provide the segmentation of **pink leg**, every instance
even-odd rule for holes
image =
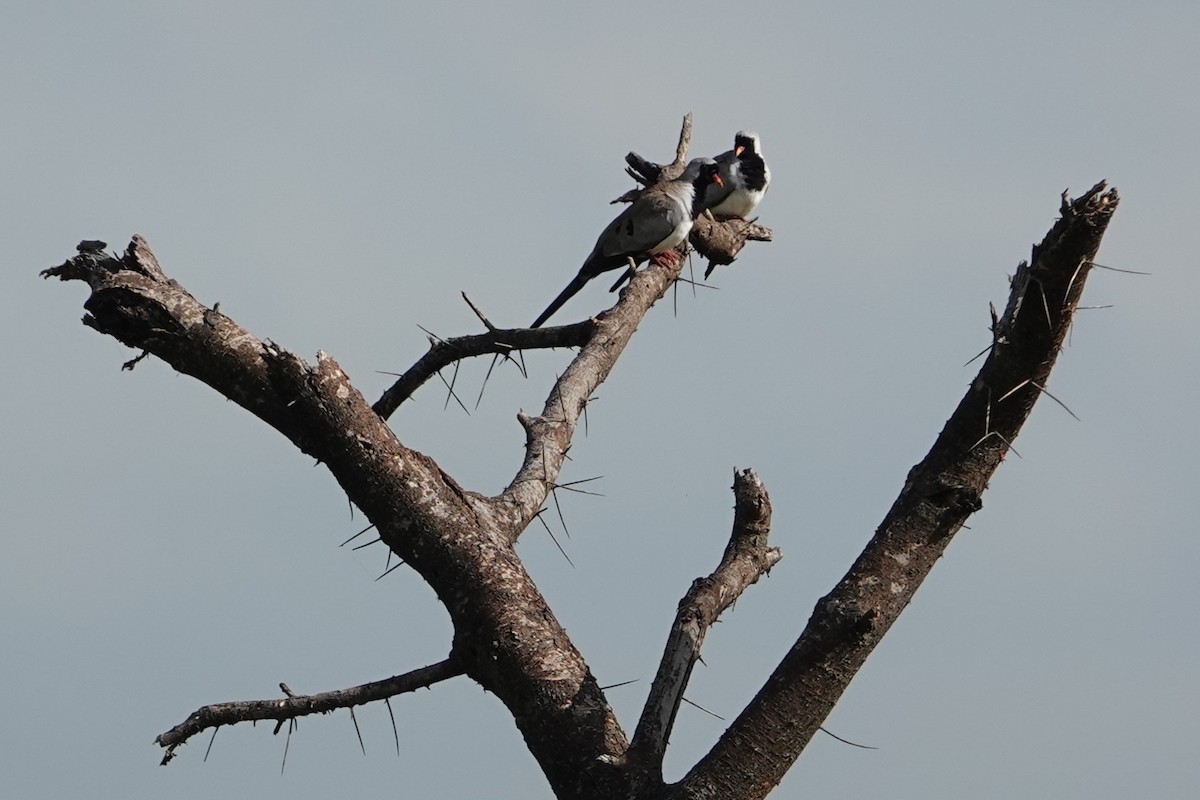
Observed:
[[[652,262],[659,266],[674,266],[677,262],[677,256],[674,250],[667,250],[652,257]]]

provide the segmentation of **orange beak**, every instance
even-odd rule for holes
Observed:
[[[724,184],[722,178],[717,174],[713,174],[712,181],[718,185],[723,187]]]
[[[741,153],[745,150],[745,146],[737,146],[734,151],[735,157],[740,157]]]

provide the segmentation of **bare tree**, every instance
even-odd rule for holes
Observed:
[[[543,329],[497,329],[480,314],[486,333],[432,342],[430,349],[371,406],[330,356],[321,352],[311,365],[274,342],[260,340],[218,310],[201,304],[161,269],[145,241],[136,235],[122,256],[109,255],[102,242],[82,242],[75,257],[43,274],[90,285],[84,324],[144,352],[125,367],[150,354],[207,384],[269,424],[326,466],[387,547],[431,586],[451,617],[454,633],[445,660],[376,682],[315,695],[296,695],[281,684],[285,698],[206,705],[157,738],[167,764],[181,745],[200,732],[250,720],[276,720],[276,730],[302,716],[384,700],[463,675],[496,695],[508,709],[556,795],[565,798],[706,798],[740,800],[764,797],[777,785],[968,517],[981,507],[981,495],[1045,387],[1119,196],[1102,182],[1077,199],[1062,198],[1061,217],[1013,275],[1007,309],[992,313],[993,340],[982,367],[926,457],[910,470],[901,493],[849,572],[816,607],[805,629],[759,692],[704,757],[678,783],[665,784],[661,767],[675,717],[709,625],[782,557],[768,542],[772,512],[765,487],[752,469],[734,473],[735,518],[729,541],[714,572],[695,581],[681,600],[654,683],[631,739],[627,737],[594,677],[518,558],[514,545],[550,497],[588,399],[607,377],[647,311],[679,277],[679,266],[654,265],[638,273],[612,309],[584,322]],[[406,447],[386,423],[389,416],[439,370],[467,358],[545,347],[578,347],[578,353],[551,388],[540,415],[518,415],[526,433],[525,455],[507,488],[492,498],[465,489],[431,459]],[[757,226],[701,219],[692,234],[692,246],[716,263],[731,263],[747,239],[770,239],[770,232]],[[689,144],[690,116],[680,136],[674,161],[658,179],[679,173]]]

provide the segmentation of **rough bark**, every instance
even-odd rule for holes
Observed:
[[[711,750],[675,788],[675,797],[749,800],[766,796],[778,783],[827,716],[863,662],[897,618],[966,519],[981,507],[981,496],[1042,392],[1068,331],[1096,253],[1119,198],[1103,182],[1074,202],[1063,196],[1060,219],[1014,275],[1007,309],[993,325],[994,344],[982,368],[925,458],[910,471],[902,491],[862,554],[834,590],[819,601],[804,631],[761,690]]]
[[[660,765],[680,701],[709,624],[781,557],[767,542],[771,508],[762,484],[750,470],[735,476],[736,515],[730,541],[715,572],[695,582],[682,601],[631,746],[585,662],[562,628],[515,553],[515,540],[542,508],[557,478],[580,415],[651,307],[678,277],[678,267],[654,266],[638,272],[613,308],[585,322],[533,331],[493,329],[478,336],[439,341],[374,404],[368,404],[334,360],[322,352],[313,365],[243,329],[216,308],[207,308],[165,274],[140,236],[119,257],[105,253],[103,242],[83,242],[77,256],[43,274],[89,283],[86,324],[195,377],[261,418],[326,467],[377,530],[382,542],[430,584],[451,617],[454,633],[445,662],[390,679],[323,695],[206,706],[158,739],[170,760],[178,746],[203,729],[250,719],[288,719],[371,701],[464,674],[502,699],[557,796],[584,798],[717,798],[735,800],[763,797],[778,783],[968,516],[980,507],[980,496],[1044,388],[1118,196],[1100,185],[1075,202],[1063,199],[1062,218],[1015,273],[1008,308],[994,323],[994,345],[978,376],[925,459],[912,470],[900,496],[847,576],[817,606],[808,626],[767,683],[708,754],[677,785],[663,785]],[[518,416],[526,432],[525,455],[510,485],[495,498],[465,490],[430,458],[403,445],[384,419],[439,369],[467,357],[567,344],[580,350],[553,387],[540,414]],[[701,229],[699,250],[745,244],[746,232],[718,225]],[[690,116],[681,135],[673,168],[683,165]]]
[[[136,349],[152,354],[213,387],[281,432],[303,452],[325,464],[353,502],[375,526],[382,541],[431,585],[453,620],[454,636],[445,670],[466,674],[504,701],[554,789],[561,797],[618,796],[631,786],[625,763],[626,738],[593,677],[513,550],[517,538],[542,507],[559,473],[579,418],[591,395],[607,376],[645,314],[678,276],[678,267],[653,266],[638,273],[612,309],[586,322],[538,330],[498,331],[485,320],[487,335],[432,342],[431,350],[371,407],[332,358],[321,353],[313,366],[274,343],[261,341],[213,307],[208,309],[162,271],[144,239],[136,236],[122,256],[107,255],[103,242],[81,242],[77,256],[44,275],[87,282],[92,290],[84,323]],[[402,445],[384,419],[441,367],[470,356],[512,349],[579,346],[579,353],[553,387],[541,415],[518,415],[527,435],[525,458],[508,488],[492,499],[464,489],[431,459]],[[383,686],[373,685],[311,697],[206,706],[158,739],[172,757],[180,743],[204,728],[267,716],[276,719],[352,705]],[[687,153],[687,121],[677,148],[677,161]]]

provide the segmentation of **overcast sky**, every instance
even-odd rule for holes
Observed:
[[[445,658],[451,637],[446,614],[412,571],[383,572],[384,551],[336,546],[362,526],[331,477],[248,413],[153,359],[121,373],[132,352],[79,324],[86,287],[38,279],[88,237],[121,248],[142,233],[171,277],[254,332],[308,358],[327,350],[372,400],[426,348],[419,324],[445,337],[481,330],[459,293],[465,290],[497,325],[525,325],[573,275],[630,183],[621,170],[626,150],[668,159],[684,113],[695,112],[693,156],[724,151],[738,128],[758,130],[775,179],[759,213],[776,235],[713,276],[719,290],[683,291],[654,308],[592,407],[563,480],[591,478],[604,497],[564,496],[572,569],[543,532],[531,528],[519,551],[602,685],[638,680],[609,694],[627,732],[635,723],[679,597],[717,562],[730,530],[732,468],[755,467],[771,493],[781,564],[712,631],[687,697],[730,720],[743,707],[867,540],[975,373],[963,364],[988,344],[988,302],[1004,305],[1008,275],[1054,222],[1064,188],[1077,195],[1108,178],[1123,197],[1098,260],[1152,277],[1095,271],[1081,312],[1049,388],[1083,420],[1041,402],[974,516],[827,720],[829,730],[878,751],[817,737],[773,797],[1195,798],[1200,784],[1194,749],[1200,675],[1198,353],[1195,252],[1200,6],[1183,2],[812,4],[483,3],[7,2],[0,12],[0,219],[8,280],[0,301],[9,363],[0,447],[5,534],[0,569],[0,781],[5,797],[551,798],[504,707],[464,678],[394,701],[401,748],[398,758],[384,706],[360,709],[365,759],[347,714],[303,719],[280,776],[284,742],[266,726],[223,729],[206,764],[201,736],[164,769],[152,739],[204,703],[328,690],[389,676]],[[570,352],[528,354],[530,379],[500,368],[478,411],[467,417],[432,383],[391,420],[402,441],[432,456],[467,488],[495,494],[521,463],[519,408],[537,409]],[[669,778],[679,778],[727,724],[685,706],[668,755]],[[608,307],[607,280],[580,293],[556,318],[569,322]],[[470,404],[488,364],[476,360],[458,378]]]

